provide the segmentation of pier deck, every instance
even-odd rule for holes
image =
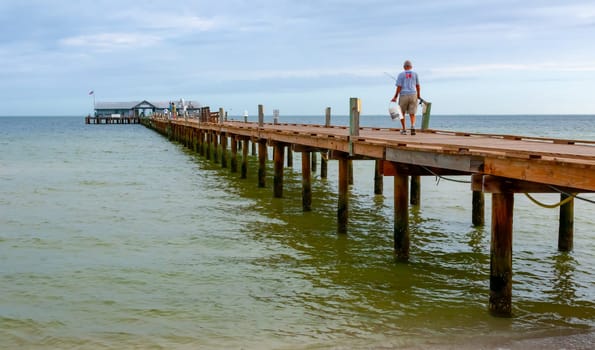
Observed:
[[[223,133],[244,136],[255,140],[263,139],[271,143],[277,142],[348,153],[350,140],[353,145],[351,156],[365,157],[401,163],[467,172],[471,174],[482,174],[572,188],[579,192],[588,192],[595,191],[595,141],[579,140],[566,140],[506,135],[491,135],[432,130],[418,130],[417,135],[400,135],[397,129],[373,128],[361,128],[358,136],[350,137],[348,127],[326,127],[318,125],[294,124],[265,124],[260,128],[257,123],[234,122],[214,123],[203,123],[179,120],[172,123]]]
[[[217,119],[207,109],[204,114],[210,119],[142,119],[141,123],[172,139],[180,142],[227,168],[230,159],[232,172],[237,172],[238,148],[242,151],[241,178],[246,178],[248,146],[251,141],[253,156],[258,144],[258,187],[265,187],[267,148],[273,147],[274,176],[273,197],[282,197],[284,160],[286,150],[288,163],[292,152],[302,152],[302,201],[304,211],[310,211],[312,203],[311,172],[316,153],[321,152],[321,178],[326,177],[326,162],[330,159],[339,161],[337,233],[347,233],[349,205],[348,189],[350,162],[364,159],[376,161],[375,177],[375,193],[382,193],[382,179],[391,175],[394,179],[394,249],[397,260],[407,260],[409,256],[409,199],[414,205],[414,197],[419,195],[419,176],[454,175],[470,175],[470,189],[473,193],[473,225],[483,225],[483,193],[491,193],[492,202],[489,311],[496,316],[512,316],[512,225],[515,193],[559,193],[561,199],[558,250],[572,250],[574,196],[579,193],[595,192],[595,141],[554,139],[508,135],[490,135],[438,130],[419,130],[416,135],[401,135],[398,129],[344,126],[264,123],[261,114],[258,122],[222,121],[224,114],[221,109]]]

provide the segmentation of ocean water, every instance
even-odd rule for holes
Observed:
[[[393,256],[393,194],[390,178],[384,180],[384,196],[373,196],[373,161],[354,161],[355,183],[351,186],[349,234],[336,234],[337,163],[330,161],[328,179],[313,178],[313,212],[301,212],[301,181],[299,153],[294,153],[294,168],[285,169],[284,199],[272,199],[272,170],[269,166],[267,188],[257,188],[255,159],[250,156],[247,180],[140,125],[85,125],[83,117],[2,117],[0,123],[0,349],[280,349],[590,349],[595,339],[595,205],[576,199],[574,250],[568,253],[557,252],[558,210],[538,207],[521,195],[515,195],[513,266],[513,318],[494,318],[487,311],[489,284],[490,196],[486,195],[486,227],[476,228],[471,226],[471,194],[469,185],[426,177],[422,178],[422,205],[410,211],[412,248],[409,263],[396,262]],[[432,116],[431,128],[441,129],[595,140],[595,116]],[[361,126],[395,126],[386,116],[363,116]],[[323,117],[281,117],[281,122],[323,122]],[[542,194],[535,196],[548,204],[559,201],[558,195]],[[347,125],[347,117],[333,117],[333,124]],[[583,194],[585,198],[595,200],[594,194]]]

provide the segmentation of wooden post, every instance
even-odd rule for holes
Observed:
[[[292,168],[293,166],[293,152],[290,144],[289,146],[288,144],[287,149],[287,166],[288,168]]]
[[[383,161],[384,160],[377,160],[375,161],[374,182],[374,194],[377,195],[382,195],[383,193],[383,176],[381,172],[381,168]]]
[[[398,260],[408,260],[409,256],[410,243],[409,230],[409,226],[408,197],[409,193],[408,188],[408,176],[398,173],[394,175],[394,245],[395,255]]]
[[[339,193],[338,200],[338,210],[337,214],[338,220],[338,233],[343,234],[347,233],[348,215],[348,159],[345,155],[339,158],[339,180],[338,189]]]
[[[317,170],[317,157],[316,152],[311,152],[311,171],[315,173]]]
[[[416,176],[411,176],[410,190],[411,192],[410,197],[410,204],[412,205],[419,206],[421,203],[421,180],[420,176],[414,175]],[[431,103],[424,101],[425,108],[424,106],[425,111],[422,115],[422,125],[421,129],[426,131],[429,127],[429,123],[431,110]]]
[[[198,129],[194,129],[193,136],[193,144],[195,153],[199,154],[199,131]]]
[[[321,179],[325,179],[327,178],[328,170],[328,151],[324,151],[326,152],[321,152],[321,168],[320,175]]]
[[[559,227],[558,250],[567,252],[573,250],[574,215],[574,198],[568,202],[560,206]],[[569,195],[563,194],[560,195],[561,201],[567,200],[568,196]]]
[[[213,136],[211,131],[207,131],[206,138],[206,149],[205,151],[206,155],[206,159],[209,160],[211,159],[211,154],[212,140]]]
[[[350,98],[350,121],[349,154],[353,156],[353,139],[359,135],[359,120],[361,108],[361,100],[358,98]]]
[[[473,191],[472,196],[472,224],[475,226],[483,226],[485,223],[485,212],[484,193],[480,191]]]
[[[431,111],[431,103],[426,101],[425,104],[426,104],[425,109],[425,113],[422,113],[422,130],[425,130],[429,128],[430,117]]]
[[[230,169],[232,173],[236,173],[238,171],[237,162],[238,141],[236,135],[231,135],[231,154]]]
[[[514,195],[513,193],[492,193],[492,214],[490,270],[490,285],[489,310],[493,315],[507,317],[511,316],[512,286],[512,238]]]
[[[205,139],[205,134],[203,130],[199,130],[198,140],[199,146],[199,154],[202,156],[206,155],[205,154],[205,150],[204,143],[205,145],[204,137]]]
[[[281,143],[275,143],[274,148],[274,177],[273,181],[274,185],[274,198],[282,198],[283,194],[283,174],[284,156],[285,144]]]
[[[411,176],[410,191],[410,204],[415,206],[419,206],[421,201],[421,196],[420,185],[421,181],[420,176]]]
[[[350,159],[348,162],[348,183],[349,185],[353,185],[354,183],[354,176],[353,165],[353,161]]]
[[[213,131],[213,139],[212,137],[213,145],[213,162],[215,163],[219,163],[219,144],[220,142],[218,141],[220,136],[216,131]]]
[[[257,153],[256,148],[256,142],[253,141],[251,144],[251,154],[252,156],[256,156]]]
[[[264,109],[262,104],[259,104],[258,107],[258,125],[259,127],[263,127],[264,121]]]
[[[227,163],[227,143],[228,139],[226,133],[222,133],[220,134],[221,140],[221,164],[222,168],[227,168],[228,164]],[[222,116],[219,117],[222,118]]]
[[[242,154],[241,173],[240,178],[242,179],[246,179],[247,177],[248,152],[248,148],[249,140],[246,138],[243,139],[242,150]]]
[[[258,143],[258,156],[259,160],[258,175],[258,187],[264,188],[266,185],[266,161],[267,157],[266,140],[259,140]]]
[[[310,164],[311,166],[310,152],[302,152],[302,203],[303,211],[311,211],[312,194],[311,183],[311,173]]]
[[[325,113],[325,127],[327,127],[327,128],[331,126],[331,107],[327,107]]]

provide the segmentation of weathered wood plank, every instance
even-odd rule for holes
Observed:
[[[394,149],[390,148],[386,150],[386,160],[394,162],[412,164],[438,168],[456,170],[468,172],[480,172],[484,160],[480,157],[468,155],[451,155],[427,152],[415,151],[409,151],[401,149]]]

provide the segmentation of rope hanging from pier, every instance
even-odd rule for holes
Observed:
[[[555,204],[546,204],[539,201],[533,197],[528,193],[524,193],[526,197],[530,199],[531,201],[537,205],[542,207],[551,209],[556,208],[565,204],[569,202],[575,198],[576,196],[575,194],[571,194],[565,199]]]
[[[464,180],[458,180],[445,177],[437,174],[428,168],[424,166],[420,166],[424,169],[436,177],[436,185],[439,185],[440,180],[443,179],[447,181],[451,181],[452,182],[470,184],[471,182],[472,181]]]
[[[570,197],[584,201],[589,202],[587,203],[595,204],[595,201],[585,198],[579,196],[575,194],[571,194],[561,190],[555,187],[550,185],[549,187],[553,190],[562,194],[564,194]]]

